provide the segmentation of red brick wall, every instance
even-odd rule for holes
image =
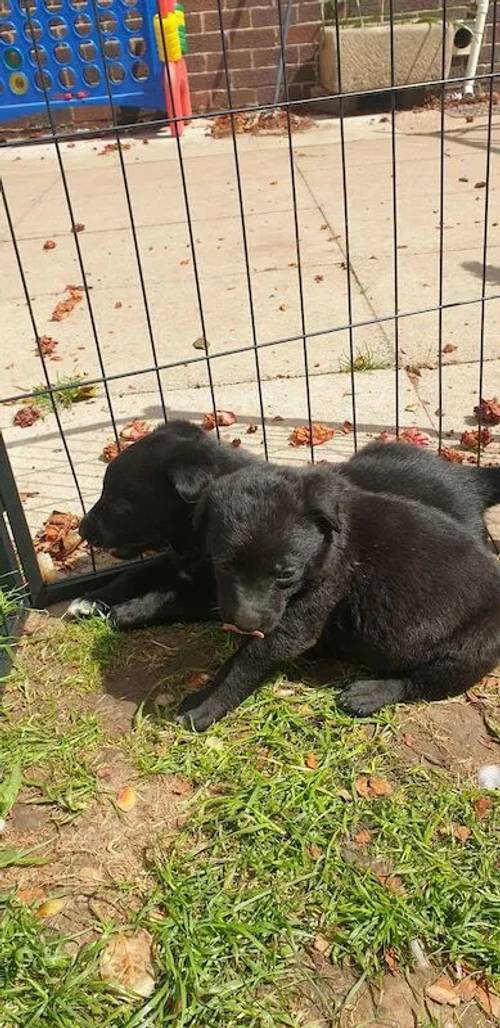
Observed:
[[[232,107],[273,102],[280,45],[280,36],[277,0],[220,0],[224,32]],[[217,0],[185,0],[189,50],[188,65],[193,106],[196,111],[229,107]],[[318,93],[317,56],[321,25],[321,0],[294,0],[286,50],[288,87],[291,98],[305,98]],[[442,0],[394,0],[395,17],[411,13],[434,16],[442,13]],[[464,2],[448,0],[448,17],[454,20],[473,15],[472,7]],[[477,73],[488,72],[491,58],[491,24],[487,31]],[[382,0],[362,0],[362,9],[365,16],[380,14]],[[339,0],[339,15],[356,14],[357,6],[344,0]],[[497,38],[497,70],[500,70],[500,38]],[[286,9],[286,0],[281,0],[282,17]]]
[[[276,0],[221,0],[222,13],[232,106],[242,106],[273,101],[280,45],[279,17]],[[228,107],[228,101],[217,0],[185,0],[189,51],[188,64],[190,86],[194,109],[198,110]],[[287,78],[290,95],[295,98],[308,97],[317,83],[316,58],[321,22],[321,0],[294,0],[292,18],[287,41]],[[286,8],[286,0],[281,1],[283,16]]]

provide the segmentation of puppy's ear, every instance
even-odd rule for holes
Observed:
[[[345,486],[331,470],[327,471],[312,469],[306,477],[305,486],[305,495],[306,511],[308,515],[317,525],[325,536],[340,532],[342,525],[341,502]]]
[[[212,461],[201,456],[181,453],[178,459],[168,462],[168,475],[172,484],[181,498],[188,503],[195,503],[214,477],[214,469]]]

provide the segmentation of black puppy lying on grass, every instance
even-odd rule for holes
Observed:
[[[340,694],[340,706],[356,715],[369,715],[386,704],[421,699],[438,699],[464,691],[500,662],[500,567],[481,541],[481,508],[500,500],[500,469],[456,469],[408,447],[370,447],[344,467],[309,467],[298,470],[268,465],[248,466],[211,484],[198,506],[197,520],[204,525],[207,552],[215,568],[219,609],[224,620],[249,636],[216,675],[212,684],[185,700],[178,719],[202,731],[244,700],[271,672],[319,644],[325,653],[369,667],[373,677],[357,680]],[[430,475],[425,479],[424,460]]]
[[[106,469],[101,497],[79,524],[79,533],[91,544],[111,551],[124,558],[131,558],[147,551],[166,551],[153,562],[125,571],[88,595],[75,599],[68,608],[68,617],[79,618],[99,613],[118,628],[133,628],[176,621],[193,621],[213,618],[215,613],[216,591],[211,564],[203,555],[202,541],[192,522],[194,504],[204,487],[215,478],[249,464],[254,458],[247,452],[221,444],[196,425],[176,419],[156,430],[121,453]]]
[[[130,558],[146,551],[166,551],[152,563],[123,572],[89,594],[75,599],[68,608],[68,617],[80,618],[99,613],[117,627],[128,629],[163,623],[214,619],[216,612],[216,588],[211,562],[202,556],[203,540],[193,525],[194,504],[205,487],[213,480],[256,460],[243,450],[218,444],[215,438],[188,421],[174,420],[142,439],[119,455],[106,470],[102,495],[80,524],[80,534],[92,544]],[[483,510],[500,500],[500,469],[456,468],[415,447],[405,444],[372,444],[339,467],[337,472],[361,487],[376,492],[387,492],[418,500],[451,514],[479,537],[486,538]]]
[[[111,620],[121,627],[138,627],[170,620],[206,619],[214,614],[215,588],[210,562],[201,559],[202,539],[193,526],[194,503],[206,485],[215,478],[248,464],[253,458],[242,450],[219,445],[213,437],[189,422],[177,420],[167,424],[122,453],[107,469],[101,497],[80,524],[81,535],[94,545],[131,557],[145,551],[163,550],[167,551],[152,564],[124,572],[90,594],[73,601],[69,609],[70,616],[80,617],[95,613],[111,614]],[[482,515],[485,509],[500,500],[500,469],[454,468],[420,449],[402,444],[381,445],[375,442],[337,470],[357,484],[372,491],[384,491],[417,499],[450,513],[480,536],[486,534]]]

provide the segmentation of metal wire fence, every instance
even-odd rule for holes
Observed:
[[[487,305],[500,299],[500,291],[487,290],[489,233],[491,220],[492,139],[496,73],[497,1],[493,0],[490,69],[474,79],[485,94],[487,111],[484,138],[484,172],[481,287],[479,295],[446,301],[444,288],[446,201],[446,96],[451,87],[460,89],[466,77],[446,77],[445,40],[448,23],[448,0],[443,0],[440,17],[442,28],[441,73],[439,79],[396,85],[395,0],[389,1],[390,87],[353,91],[343,91],[342,30],[337,0],[334,5],[337,93],[305,99],[291,99],[287,62],[286,27],[281,0],[276,4],[281,70],[282,100],[244,108],[233,103],[230,61],[222,0],[217,0],[221,63],[228,105],[213,112],[193,114],[193,123],[224,116],[229,119],[238,218],[250,328],[249,338],[212,353],[209,348],[207,322],[192,196],[186,165],[185,138],[177,135],[170,145],[175,147],[202,345],[199,353],[174,360],[164,359],[158,340],[130,180],[130,172],[124,153],[124,138],[134,126],[121,123],[113,95],[96,0],[90,0],[99,34],[100,55],[109,100],[110,124],[99,127],[99,136],[114,140],[139,290],[144,313],[149,358],[143,367],[130,369],[125,355],[120,370],[108,371],[78,226],[77,202],[70,183],[63,148],[68,142],[95,138],[95,129],[60,129],[41,73],[46,111],[46,129],[33,138],[20,138],[5,144],[23,148],[52,147],[73,239],[79,277],[82,284],[97,372],[86,379],[86,384],[102,387],[110,426],[117,443],[119,430],[112,392],[114,383],[139,382],[149,375],[154,377],[161,415],[166,419],[169,411],[168,375],[179,368],[203,367],[214,415],[220,406],[214,368],[219,360],[252,356],[258,405],[254,414],[260,423],[264,457],[270,457],[269,424],[265,408],[262,362],[266,350],[298,344],[301,352],[306,424],[309,429],[309,457],[316,460],[313,431],[314,403],[311,388],[311,346],[318,340],[347,336],[353,448],[360,443],[357,403],[355,332],[384,325],[392,329],[394,384],[390,415],[399,435],[401,403],[399,371],[402,365],[400,330],[405,321],[432,314],[437,318],[437,449],[443,446],[443,364],[444,314],[453,308],[479,308],[477,397],[483,397]],[[291,201],[290,241],[294,248],[300,330],[266,339],[259,333],[241,159],[236,117],[274,111],[284,111]],[[301,223],[297,191],[296,140],[292,116],[303,111],[320,114],[323,106],[333,100],[338,104],[339,146],[345,278],[345,316],[339,321],[309,328],[305,299]],[[391,312],[360,317],[352,300],[355,286],[351,250],[352,199],[349,184],[351,167],[346,132],[346,102],[365,96],[389,96],[391,186],[390,191],[390,226],[393,306]],[[425,89],[437,94],[440,115],[439,138],[439,178],[437,209],[439,236],[437,302],[402,309],[400,298],[399,198],[398,134],[396,120],[398,99],[409,90]],[[94,553],[90,553],[91,568],[83,575],[76,573],[48,586],[42,583],[22,508],[3,447],[0,453],[1,491],[5,515],[0,520],[0,572],[18,575],[13,555],[21,563],[34,602],[39,603],[77,594],[89,581],[110,571],[98,567]],[[1,402],[37,401],[41,395],[47,397],[81,511],[85,512],[86,500],[79,470],[75,464],[57,397],[68,386],[53,379],[49,362],[37,343],[41,336],[30,283],[6,185],[0,184],[1,201],[8,238],[43,375],[43,387],[3,396]],[[169,126],[183,118],[174,111],[173,117],[141,122],[141,131]],[[31,26],[32,9],[26,5],[26,17]],[[206,183],[207,197],[213,185]]]

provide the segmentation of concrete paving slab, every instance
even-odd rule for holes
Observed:
[[[350,207],[352,316],[364,325],[349,330],[339,122],[321,119],[310,131],[294,135],[304,308],[312,417],[333,423],[337,430],[332,442],[318,449],[319,458],[344,459],[352,450],[354,438],[339,431],[344,420],[353,421],[351,377],[345,370],[350,347],[378,369],[355,374],[355,397],[360,443],[395,424],[391,125],[382,118],[357,118],[344,121]],[[238,139],[257,341],[268,344],[257,353],[271,458],[307,461],[308,451],[289,447],[290,428],[308,417],[303,332],[297,273],[287,137],[242,137]],[[247,424],[260,421],[260,403],[231,139],[210,139],[205,124],[195,123],[181,141],[191,202],[196,252],[217,407],[236,410],[238,424],[224,433],[263,453],[263,431],[246,436]],[[158,359],[177,366],[159,375],[169,411],[198,418],[212,406],[205,358],[193,345],[202,330],[189,246],[176,143],[163,134],[144,142],[134,138],[124,153]],[[116,375],[152,367],[152,353],[117,154],[99,155],[108,139],[60,145],[77,219],[87,226],[79,237],[106,373]],[[0,168],[7,186],[39,330],[58,339],[62,361],[47,364],[52,379],[79,371],[98,376],[100,368],[86,305],[82,303],[65,322],[51,323],[49,317],[66,284],[82,280],[53,146],[2,150]],[[419,310],[437,303],[439,232],[439,111],[397,114],[398,250],[401,311]],[[484,176],[486,119],[475,119],[471,125],[446,117],[444,300],[458,303],[481,296],[484,190],[474,188]],[[12,428],[13,407],[0,407],[0,415],[20,487],[38,494],[25,502],[34,529],[55,506],[77,509],[78,495],[52,413],[30,429]],[[439,390],[435,366],[438,352],[438,316],[435,311],[399,320],[399,363],[419,365],[421,377],[409,378],[402,367],[398,374],[400,425],[418,425],[435,436]],[[1,394],[18,393],[41,382],[42,374],[4,220],[0,215],[0,272],[4,286],[0,303],[0,317],[4,331],[0,348]],[[476,303],[443,312],[442,343],[458,347],[443,355],[443,389],[446,432],[462,425],[478,394],[481,305]],[[103,469],[98,453],[113,434],[107,397],[102,385],[95,400],[61,413],[85,502],[91,502],[99,492]],[[485,393],[499,392],[499,293],[498,129],[495,115],[491,164],[490,231],[484,328]],[[120,424],[132,417],[161,418],[157,376],[151,372],[110,382],[108,392]],[[44,254],[43,241],[54,236],[58,248]]]

